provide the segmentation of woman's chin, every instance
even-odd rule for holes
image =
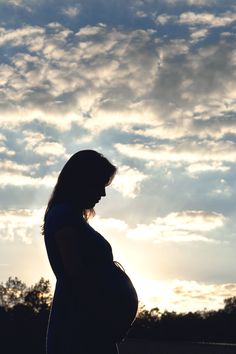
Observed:
[[[97,202],[86,203],[88,204],[86,205],[85,209],[90,209],[95,207],[95,205],[99,202],[95,201]]]

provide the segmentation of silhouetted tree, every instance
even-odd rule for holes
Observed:
[[[8,308],[14,307],[16,304],[20,303],[24,303],[25,293],[26,295],[27,288],[26,284],[21,281],[16,277],[12,278],[13,277],[9,277],[5,284],[5,286],[2,282],[0,285],[0,306],[2,306],[7,309]]]
[[[232,314],[236,314],[236,296],[234,297],[228,298],[224,300],[224,311],[227,313]]]
[[[17,352],[27,354],[44,354],[45,350],[45,342],[47,325],[50,305],[52,300],[51,289],[49,281],[42,278],[35,285],[28,287],[16,277],[14,278],[10,277],[5,283],[0,284],[0,330],[1,352],[12,354]]]
[[[35,312],[45,311],[49,310],[50,305],[52,300],[51,289],[50,283],[49,281],[44,279],[45,278],[41,278],[38,283],[35,284],[35,285],[28,289],[24,299],[25,304],[33,308]]]
[[[162,314],[157,307],[149,311],[144,308],[143,307],[133,325],[133,327],[129,334],[130,337],[141,338],[150,338],[158,340],[163,340],[205,342],[236,342],[236,334],[235,330],[236,326],[236,297],[225,299],[225,307],[216,311],[200,311],[184,313],[180,313],[165,311]]]

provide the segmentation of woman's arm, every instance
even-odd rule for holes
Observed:
[[[85,269],[85,265],[83,259],[86,251],[82,236],[78,234],[78,230],[72,227],[63,227],[55,232],[54,237],[59,251],[65,276],[71,278],[78,277],[82,276]]]

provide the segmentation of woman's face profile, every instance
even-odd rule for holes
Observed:
[[[99,181],[95,181],[93,182],[88,184],[85,189],[83,194],[83,199],[84,207],[87,208],[91,208],[93,207],[100,201],[101,197],[105,197],[106,195],[106,190],[105,192],[106,184],[103,182]]]

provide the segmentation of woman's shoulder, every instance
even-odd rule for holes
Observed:
[[[63,202],[65,203],[60,202],[62,203],[57,203],[50,208],[47,213],[47,218],[52,217],[55,215],[70,214],[75,214],[75,211],[73,207],[68,203]]]
[[[60,228],[71,227],[76,226],[76,227],[83,222],[83,216],[76,212],[75,208],[69,204],[67,203],[58,203],[53,206],[49,209],[45,218],[45,227],[46,231],[53,232]]]

